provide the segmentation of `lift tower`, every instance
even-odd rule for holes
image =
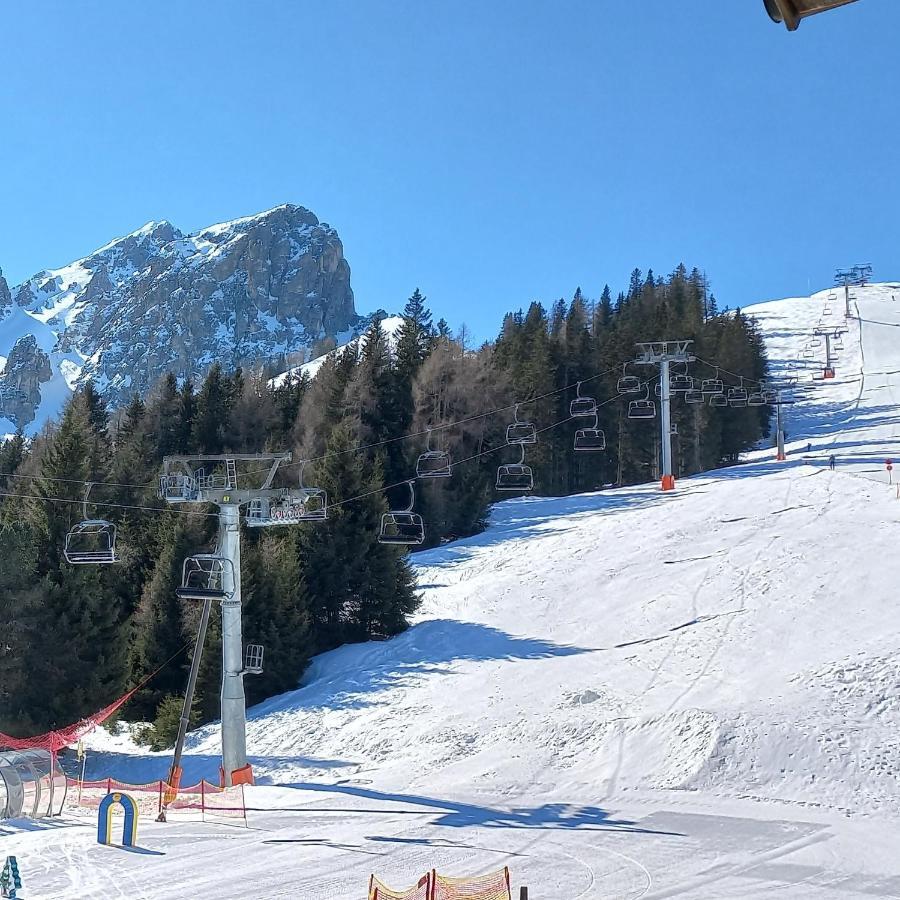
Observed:
[[[670,404],[671,396],[670,363],[688,364],[696,359],[688,350],[692,340],[680,341],[642,342],[636,344],[639,353],[634,362],[641,365],[660,365],[661,432],[662,461],[661,472],[661,488],[665,491],[674,489],[674,477],[671,444],[671,415]]]
[[[227,786],[252,781],[252,772],[246,758],[246,725],[244,675],[261,669],[248,662],[245,666],[242,632],[240,527],[242,507],[247,507],[246,524],[253,527],[296,524],[307,519],[324,519],[326,512],[324,494],[316,489],[272,487],[279,465],[291,460],[290,452],[269,454],[202,454],[164,457],[159,489],[159,497],[172,504],[212,504],[218,508],[218,532],[217,557],[226,562],[231,575],[229,589],[221,597],[222,633],[222,660],[221,721],[223,783]],[[260,488],[239,486],[238,462],[269,463],[267,474]]]

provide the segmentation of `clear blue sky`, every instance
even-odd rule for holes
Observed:
[[[427,294],[436,317],[467,323],[478,337],[494,336],[505,310],[570,295],[578,284],[593,297],[607,281],[618,291],[634,266],[666,274],[680,261],[705,268],[721,303],[733,306],[828,286],[835,266],[871,261],[880,279],[899,279],[897,218],[900,214],[900,1],[868,0],[807,20],[794,35],[771,23],[758,0],[485,0],[456,2],[357,0],[220,0],[216,3],[31,1],[4,9],[0,87],[0,264],[11,283],[71,260],[151,219],[168,219],[186,231],[288,202],[304,205],[337,228],[344,242],[359,310],[398,309],[417,284]]]

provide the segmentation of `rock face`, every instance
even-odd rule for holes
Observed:
[[[0,374],[0,414],[21,427],[28,425],[34,420],[36,410],[41,400],[41,385],[51,379],[52,374],[49,356],[37,346],[37,339],[32,335],[25,335],[18,340],[13,347]]]
[[[39,273],[10,292],[0,276],[0,332],[7,342],[30,333],[35,337],[34,349],[48,357],[54,379],[61,379],[70,391],[89,378],[113,407],[125,403],[134,392],[144,394],[166,371],[197,379],[217,360],[227,369],[290,357],[303,359],[304,351],[326,336],[342,341],[360,325],[350,284],[350,270],[337,232],[304,207],[287,205],[185,235],[168,222],[153,222],[68,266]],[[28,403],[3,406],[2,415],[19,425],[29,420]],[[35,365],[34,377],[40,384],[45,365],[33,352],[26,366]],[[12,348],[0,346],[0,354],[7,352],[12,361]]]

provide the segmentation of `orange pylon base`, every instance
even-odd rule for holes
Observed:
[[[786,461],[786,455],[784,454],[780,454],[780,453],[776,455],[776,460],[779,461]]]
[[[674,476],[670,475],[662,476],[661,486],[663,491],[674,490],[675,486],[675,481]]]

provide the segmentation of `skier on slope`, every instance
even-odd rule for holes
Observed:
[[[836,459],[834,454],[832,454],[829,458],[829,466],[832,471],[835,469],[835,465]]]
[[[812,446],[811,442],[808,442],[807,448],[807,452],[808,454],[812,452]]]

